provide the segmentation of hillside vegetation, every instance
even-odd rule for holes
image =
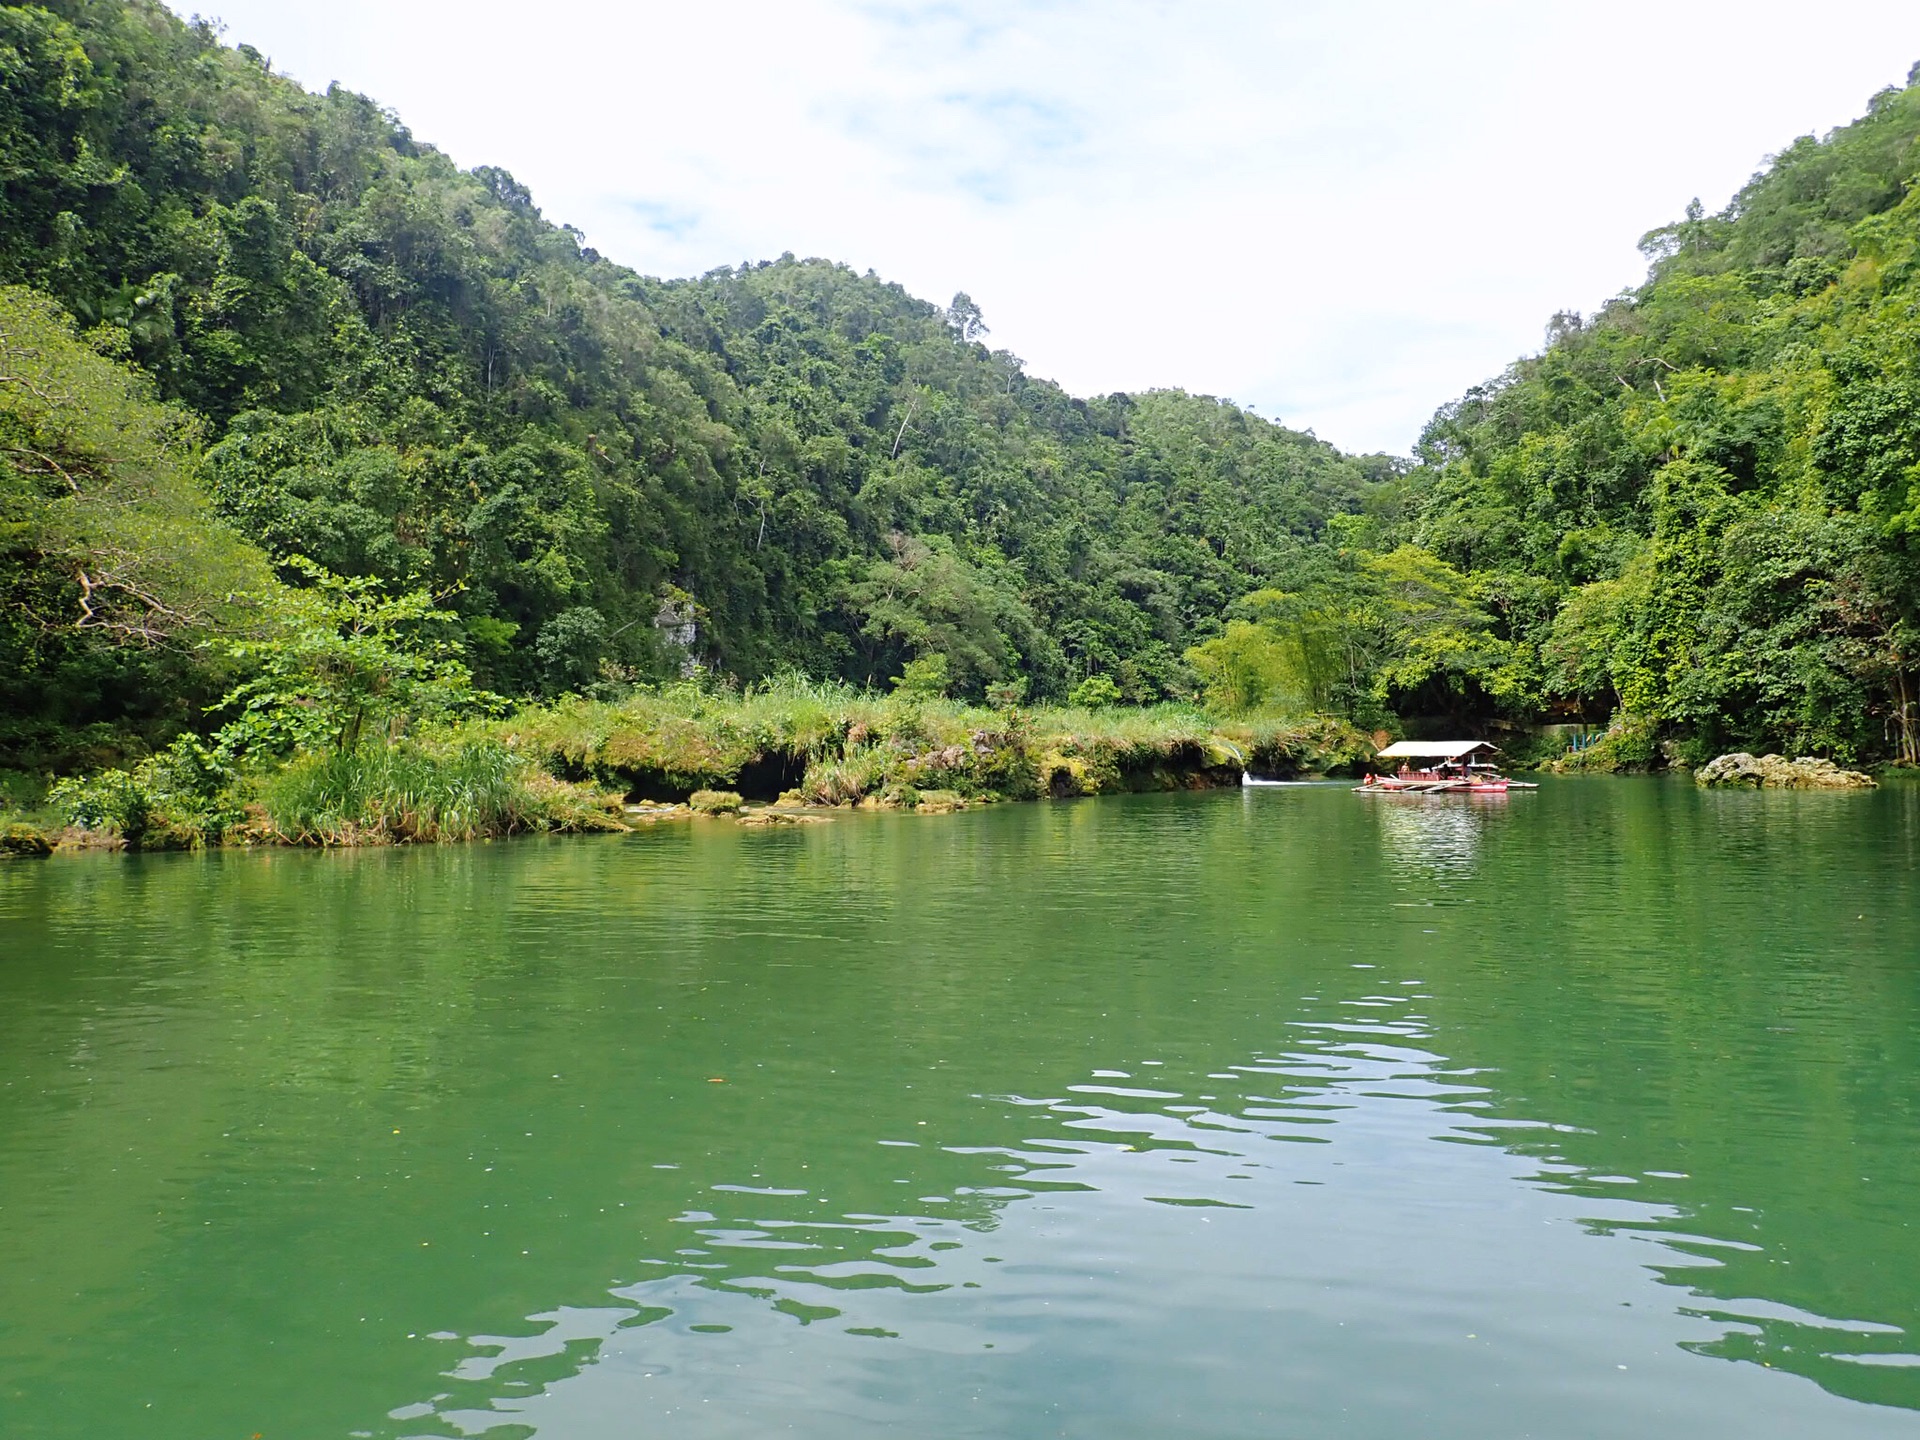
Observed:
[[[1174,392],[1078,401],[987,345],[984,321],[964,296],[941,308],[842,265],[786,258],[669,283],[613,266],[541,213],[512,176],[485,167],[466,174],[359,95],[310,94],[147,0],[58,0],[47,7],[0,7],[0,278],[54,297],[88,347],[147,376],[155,399],[199,418],[198,476],[220,520],[300,582],[288,559],[433,590],[458,617],[461,643],[483,685],[516,696],[676,675],[687,659],[749,680],[787,668],[882,685],[911,659],[939,655],[956,694],[1011,681],[1044,698],[1099,672],[1128,700],[1151,701],[1190,687],[1181,653],[1237,595],[1255,587],[1393,467],[1359,460],[1220,401]],[[189,722],[190,710],[124,678],[154,662],[102,649],[102,639],[44,630],[14,637],[0,664],[22,680],[8,702],[12,746],[53,752],[76,726],[93,722],[163,731]],[[16,549],[0,580],[54,618],[66,574]],[[689,658],[655,620],[664,606],[699,626]],[[1,301],[0,330],[27,300]]]
[[[1079,399],[1028,373],[964,294],[939,307],[843,265],[788,256],[683,280],[653,280],[606,261],[499,169],[462,170],[362,96],[308,92],[150,0],[59,0],[0,10],[0,765],[39,774],[137,766],[196,746],[231,775],[403,743],[416,730],[520,724],[523,737],[798,678],[1009,717],[1020,706],[1206,705],[1214,739],[1232,716],[1326,717],[1368,731],[1423,725],[1515,731],[1544,719],[1612,724],[1598,764],[1694,759],[1730,747],[1920,760],[1915,688],[1920,500],[1920,85],[1882,93],[1853,125],[1790,145],[1717,216],[1700,210],[1646,237],[1648,281],[1591,316],[1554,316],[1544,350],[1439,411],[1410,461],[1352,456],[1223,401],[1176,391]],[[560,748],[552,764],[607,778]]]
[[[1716,216],[1700,210],[1645,237],[1649,280],[1591,317],[1555,316],[1546,350],[1441,410],[1423,436],[1396,532],[1460,571],[1518,654],[1517,695],[1526,711],[1620,717],[1612,758],[1646,758],[1661,741],[1687,759],[1735,748],[1918,759],[1915,665],[1920,648],[1920,227],[1920,83],[1875,96],[1865,117],[1821,140],[1805,137],[1784,150]]]

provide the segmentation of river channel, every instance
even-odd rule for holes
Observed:
[[[1680,780],[1550,780],[1537,791],[1484,802],[1363,797],[1327,786],[1008,806],[944,817],[866,815],[785,831],[703,822],[624,836],[334,853],[72,856],[0,867],[0,1430],[10,1439],[266,1440],[1073,1437],[1077,1440],[1448,1440],[1920,1436],[1920,785],[1860,794],[1705,793]]]

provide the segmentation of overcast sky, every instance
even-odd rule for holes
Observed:
[[[1717,210],[1773,150],[1851,119],[1920,60],[1920,5],[1913,0],[1525,0],[1188,0],[977,0],[747,0],[733,4],[624,0],[210,0],[232,43],[251,42],[281,71],[316,89],[334,81],[372,96],[463,166],[501,164],[530,186],[548,218],[575,225],[607,256],[651,274],[682,275],[785,252],[847,261],[939,303],[964,289],[983,307],[992,339],[1077,394],[1174,386],[1233,398],[1349,449],[1406,452],[1434,408],[1538,345],[1554,310],[1590,310],[1642,276],[1635,240],[1698,197]]]

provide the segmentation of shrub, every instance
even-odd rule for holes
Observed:
[[[101,831],[116,834],[130,847],[137,848],[151,821],[154,797],[132,772],[113,768],[85,778],[68,778],[57,783],[48,795],[49,804],[71,824],[88,831]]]
[[[949,662],[943,653],[935,652],[910,661],[904,666],[902,674],[893,680],[897,695],[911,699],[937,699],[945,694],[950,682]]]
[[[829,805],[856,803],[883,785],[888,758],[880,749],[849,749],[839,760],[817,760],[809,766],[797,789],[798,796],[806,803]]]
[[[234,769],[193,736],[182,736],[169,747],[129,770],[111,769],[83,779],[66,779],[55,785],[48,797],[49,804],[80,829],[115,834],[130,849],[177,849],[217,843],[240,816]]]
[[[1117,705],[1122,700],[1122,692],[1112,678],[1104,674],[1097,673],[1089,675],[1070,690],[1067,697],[1070,704],[1077,707],[1093,709]]]
[[[986,686],[985,694],[988,705],[995,710],[1009,710],[1018,706],[1026,697],[1028,682],[1024,676]]]

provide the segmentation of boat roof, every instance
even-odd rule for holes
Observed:
[[[1458,758],[1482,750],[1492,751],[1498,748],[1485,741],[1399,741],[1377,752],[1381,758]]]

